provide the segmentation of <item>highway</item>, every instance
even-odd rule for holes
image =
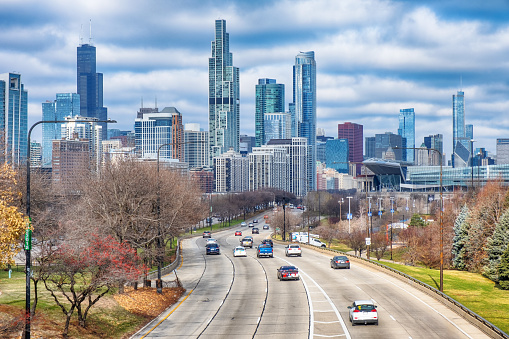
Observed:
[[[303,248],[302,257],[286,257],[283,245],[274,244],[274,258],[256,258],[256,248],[247,248],[248,257],[233,257],[232,250],[239,242],[242,237],[234,235],[235,230],[242,230],[243,236],[251,234],[251,228],[239,227],[212,234],[220,245],[221,255],[205,255],[205,239],[198,237],[185,240],[182,244],[183,264],[176,272],[186,291],[181,300],[136,334],[133,338],[344,338],[490,338],[477,328],[441,303],[407,283],[367,265],[353,262],[350,269],[332,269],[329,264],[332,254]],[[378,307],[379,325],[350,325],[347,306],[358,299],[373,299]],[[297,266],[302,279],[295,281],[278,281],[276,274],[277,267],[289,264]],[[254,234],[255,246],[270,235],[270,230],[262,230],[263,220],[257,226],[261,234]],[[168,279],[175,279],[173,274]]]

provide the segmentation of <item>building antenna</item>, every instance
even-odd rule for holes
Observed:
[[[89,44],[92,45],[92,23],[90,18],[89,25]]]
[[[141,107],[143,110],[143,97],[141,97]]]
[[[460,75],[460,91],[462,91],[462,75]]]
[[[83,25],[81,24],[80,32],[79,37],[79,41],[80,47],[83,43]]]
[[[155,108],[157,111],[157,96],[155,96]]]

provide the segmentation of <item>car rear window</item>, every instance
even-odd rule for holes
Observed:
[[[357,305],[357,309],[361,311],[371,311],[376,308],[375,307],[374,305],[368,305],[360,304],[362,305]]]

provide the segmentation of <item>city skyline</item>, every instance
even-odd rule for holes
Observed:
[[[509,70],[505,60],[509,47],[507,14],[509,5],[503,1],[478,4],[451,1],[418,3],[398,1],[266,1],[251,4],[240,1],[222,3],[189,1],[165,3],[148,0],[141,8],[139,3],[113,2],[106,7],[95,1],[72,4],[53,0],[46,2],[3,3],[0,15],[4,30],[1,37],[0,62],[5,68],[1,73],[14,72],[21,74],[29,96],[29,126],[42,118],[41,103],[54,99],[56,93],[76,93],[76,49],[81,40],[89,42],[89,21],[92,20],[92,43],[97,49],[97,72],[104,73],[104,106],[108,108],[109,117],[119,121],[113,128],[133,130],[134,120],[142,98],[146,104],[158,101],[162,107],[173,106],[181,110],[184,123],[194,122],[207,126],[207,66],[215,18],[226,19],[231,36],[230,49],[240,70],[240,134],[254,135],[255,87],[258,78],[274,78],[291,89],[293,57],[300,51],[314,50],[317,62],[317,127],[325,129],[327,135],[333,136],[338,124],[349,121],[364,125],[364,136],[391,131],[397,134],[399,109],[415,107],[416,145],[420,145],[424,137],[431,134],[444,134],[444,150],[449,160],[452,149],[452,95],[461,89],[465,94],[465,123],[474,125],[475,145],[495,152],[496,138],[508,137],[509,123],[506,111],[509,107]],[[35,130],[33,138],[40,141],[42,132]],[[285,102],[291,102],[291,91],[287,90]],[[166,18],[171,11],[172,21]]]

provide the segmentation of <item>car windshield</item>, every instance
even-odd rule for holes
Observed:
[[[208,249],[209,248],[214,248],[219,246],[216,244],[207,244]]]
[[[369,312],[375,309],[375,306],[371,304],[359,304],[361,305],[356,305],[356,308],[361,311],[365,311]]]
[[[289,245],[289,248],[300,248],[300,246],[298,245]]]
[[[279,268],[281,269],[279,270],[297,270],[297,268],[293,266],[283,266]]]
[[[333,258],[335,259],[333,260],[348,260],[346,256],[337,256]]]

